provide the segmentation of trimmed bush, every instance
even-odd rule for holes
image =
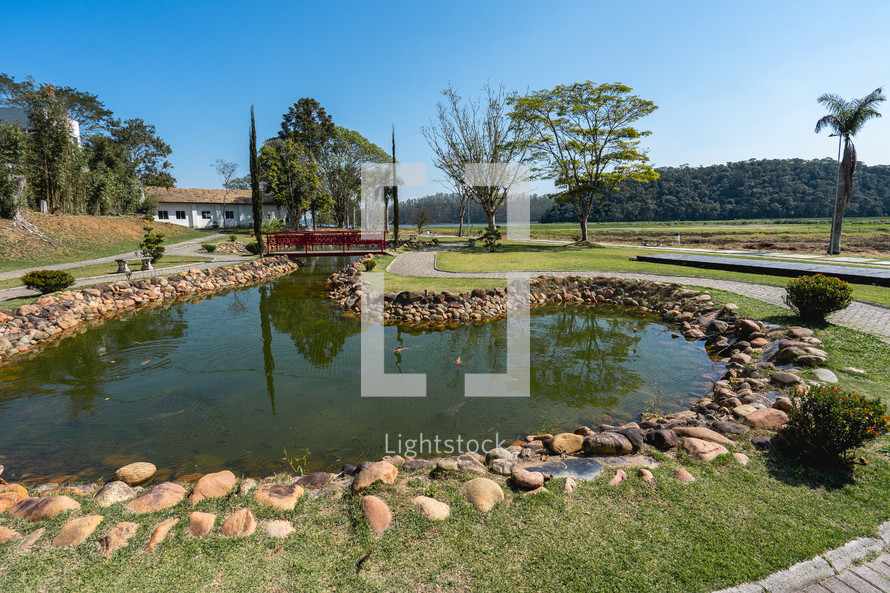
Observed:
[[[217,244],[204,244],[200,245],[208,252],[211,253],[215,252],[217,248]]]
[[[376,266],[377,265],[377,261],[369,258],[370,259],[364,259],[362,262],[364,266],[365,271],[371,272]]]
[[[502,235],[498,227],[493,228],[487,228],[481,238],[483,245],[488,252],[494,252],[499,248]]]
[[[237,238],[235,235],[231,235],[228,237],[228,241],[230,242],[234,242],[238,239]]]
[[[822,321],[830,313],[844,309],[852,302],[852,289],[848,283],[837,278],[818,274],[811,276],[803,276],[790,281],[786,286],[785,303],[797,313],[800,318],[806,321]]]
[[[44,294],[50,293],[66,289],[75,283],[75,277],[67,272],[56,270],[36,270],[28,273],[20,278],[21,282],[28,288],[32,290],[37,290]]]
[[[245,249],[250,253],[254,255],[260,255],[261,253],[260,248],[257,242],[253,242],[245,244]]]
[[[884,403],[878,398],[870,398],[838,387],[812,386],[800,396],[800,403],[791,410],[786,434],[792,447],[805,456],[824,458],[846,457],[848,451],[890,430],[890,423]]]

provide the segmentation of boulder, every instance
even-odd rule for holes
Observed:
[[[148,544],[145,549],[146,552],[153,552],[158,546],[167,536],[170,530],[178,523],[179,519],[174,517],[175,518],[170,518],[162,522],[156,527],[152,533]]]
[[[230,492],[234,487],[236,482],[236,476],[230,470],[223,470],[223,471],[207,474],[201,477],[197,482],[192,492],[189,497],[190,502],[194,505],[203,500],[213,498],[224,496]]]
[[[674,447],[679,444],[679,437],[675,431],[671,429],[652,429],[646,435],[646,442],[655,447],[662,450],[666,450]]]
[[[293,481],[294,484],[307,488],[320,488],[328,484],[334,476],[334,474],[326,472],[314,472],[301,476]]]
[[[638,469],[638,474],[644,482],[652,482],[654,478],[653,474],[650,470],[643,468]]]
[[[295,531],[292,522],[285,520],[268,520],[262,522],[262,529],[269,537],[278,538],[282,538],[286,537]]]
[[[711,429],[723,434],[732,434],[739,435],[747,433],[750,429],[750,428],[738,422],[726,421],[716,421],[711,424]]]
[[[215,523],[216,518],[216,514],[212,513],[194,511],[189,516],[189,533],[194,537],[204,537],[211,531]]]
[[[156,472],[156,466],[150,463],[144,462],[136,462],[124,466],[118,469],[113,476],[113,481],[121,481],[132,486],[146,481],[152,478]]]
[[[615,432],[607,432],[590,435],[583,438],[583,451],[589,455],[622,455],[631,453],[633,449],[631,442],[623,434]]]
[[[679,436],[688,437],[692,437],[717,443],[733,446],[734,442],[719,433],[704,427],[676,427],[673,429]]]
[[[479,473],[486,473],[486,467],[477,459],[470,455],[462,455],[460,456],[448,457],[437,460],[437,469],[444,471],[473,471]]]
[[[775,402],[772,407],[779,409],[785,412],[790,412],[793,407],[793,403],[791,399],[785,396],[781,396],[776,398]]]
[[[19,543],[17,547],[17,552],[24,553],[30,551],[31,547],[43,536],[46,530],[43,526],[25,536]]]
[[[693,458],[700,461],[711,461],[719,455],[728,453],[728,451],[723,445],[693,437],[686,437],[682,443],[682,448]]]
[[[529,471],[521,468],[514,467],[511,473],[511,478],[514,484],[527,490],[541,487],[544,483],[544,477],[542,473]]]
[[[566,477],[563,489],[565,493],[569,494],[573,493],[577,486],[577,481],[572,477]]]
[[[514,467],[515,463],[513,460],[499,459],[493,459],[489,466],[490,472],[501,475],[510,475]]]
[[[508,450],[504,448],[498,447],[488,451],[485,456],[486,462],[490,464],[494,460],[499,459],[504,460],[508,460],[512,461],[514,458],[512,453]]]
[[[6,543],[14,540],[22,536],[18,532],[10,528],[4,526],[0,526],[0,544]]]
[[[584,438],[580,435],[572,433],[561,433],[556,435],[551,439],[549,447],[554,453],[561,454],[572,454],[580,452],[582,450]]]
[[[626,437],[632,446],[632,452],[639,452],[645,441],[646,431],[644,431],[638,426],[625,426],[618,432]]]
[[[765,408],[752,412],[745,417],[745,421],[750,424],[753,428],[763,428],[774,429],[780,427],[788,422],[788,416],[784,411],[773,408]]]
[[[415,459],[413,460],[409,460],[404,463],[401,468],[403,471],[410,472],[416,471],[428,468],[433,465],[433,462],[425,459]]]
[[[9,518],[23,518],[32,521],[36,521],[54,517],[63,512],[80,508],[80,504],[69,497],[65,496],[51,496],[42,498],[27,498],[20,501],[11,507],[8,511]]]
[[[741,464],[742,466],[746,466],[751,460],[744,454],[736,451],[733,455],[737,462]]]
[[[770,383],[781,386],[790,386],[804,383],[802,379],[796,375],[788,372],[780,371],[772,374],[770,377]]]
[[[386,484],[392,484],[396,480],[398,473],[397,468],[389,462],[383,461],[368,464],[364,469],[362,469],[358,474],[353,481],[351,488],[354,494],[378,482]]]
[[[28,492],[24,487],[18,484],[5,484],[0,486],[0,513],[4,512],[19,502],[28,498]]]
[[[257,481],[251,478],[244,478],[241,482],[239,486],[238,493],[239,496],[243,496],[247,494],[257,485]]]
[[[818,368],[820,369],[814,369],[812,372],[815,377],[821,381],[827,383],[838,383],[838,378],[835,373],[827,369]]]
[[[627,475],[622,469],[618,469],[613,477],[609,480],[609,485],[614,486],[619,484],[626,479]]]
[[[177,484],[169,482],[164,482],[153,487],[126,505],[126,508],[138,514],[154,512],[175,506],[185,497],[186,491],[183,487]]]
[[[386,503],[378,497],[370,495],[362,497],[360,505],[363,512],[372,530],[379,535],[382,535],[392,522],[393,516],[391,511]]]
[[[450,515],[450,507],[447,503],[436,500],[436,499],[424,496],[417,496],[411,499],[413,503],[427,520],[442,520],[447,519]]]
[[[743,404],[733,408],[733,414],[737,417],[742,418],[746,418],[750,414],[758,409],[749,404]]]
[[[495,482],[486,478],[476,478],[463,484],[461,488],[461,492],[465,499],[477,509],[483,512],[487,512],[499,502],[504,501],[504,494],[500,486]]]
[[[685,484],[691,483],[695,481],[695,479],[686,469],[682,468],[677,468],[675,471],[675,475],[677,479],[681,482]]]
[[[137,531],[139,527],[137,523],[129,522],[120,522],[106,534],[97,540],[103,551],[103,555],[108,558],[116,551],[121,548],[127,546],[129,539],[133,537]]]
[[[254,498],[259,504],[280,510],[289,511],[294,509],[297,501],[301,497],[304,492],[303,487],[296,484],[287,485],[275,484],[262,484],[255,489]]]
[[[119,502],[127,501],[137,494],[129,485],[122,481],[113,481],[104,485],[95,495],[95,501],[101,507],[107,507]]]
[[[50,545],[52,547],[76,547],[85,541],[95,530],[104,518],[102,515],[89,515],[70,520],[62,527],[58,535],[55,537]]]
[[[220,536],[227,538],[239,538],[246,537],[254,533],[256,526],[255,518],[249,508],[244,507],[228,516],[223,523],[220,530]]]

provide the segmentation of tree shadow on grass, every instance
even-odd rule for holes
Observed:
[[[849,463],[841,459],[828,459],[802,456],[778,444],[770,450],[765,459],[766,468],[771,477],[791,486],[804,486],[815,489],[820,488],[828,490],[834,490],[842,488],[855,482],[853,466]]]

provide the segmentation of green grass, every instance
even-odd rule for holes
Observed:
[[[525,497],[502,484],[507,499],[488,513],[480,513],[465,502],[459,492],[461,481],[475,476],[451,476],[430,481],[424,474],[401,474],[398,484],[370,489],[390,505],[396,519],[382,538],[372,536],[359,507],[358,497],[302,496],[293,512],[278,512],[259,506],[248,496],[203,501],[194,507],[186,501],[166,511],[142,516],[127,515],[120,504],[100,510],[90,498],[80,498],[79,515],[100,513],[107,517],[87,542],[74,549],[49,549],[48,544],[68,516],[43,521],[48,532],[29,554],[16,554],[13,544],[0,545],[0,590],[22,592],[208,591],[479,591],[705,592],[756,579],[861,536],[869,536],[890,514],[890,460],[874,450],[860,452],[870,464],[856,467],[855,480],[835,480],[756,451],[748,443],[741,448],[753,460],[746,469],[727,459],[709,464],[667,459],[655,470],[655,484],[644,484],[634,473],[616,488],[606,484],[612,470],[569,495],[562,492],[562,480],[551,481],[548,494]],[[225,540],[214,534],[199,540],[188,535],[188,514],[193,510],[217,513],[217,529],[224,516],[242,506],[250,507],[259,520],[284,518],[292,521],[297,531],[282,541],[257,533],[246,540]],[[139,523],[137,535],[107,562],[98,551],[94,541],[121,520]],[[411,506],[411,496],[429,494],[452,505],[452,517],[442,522],[428,522]],[[154,525],[173,515],[181,519],[155,553],[143,552]],[[698,480],[683,486],[672,475],[681,462]],[[37,526],[0,515],[0,523],[28,533]],[[372,552],[357,572],[356,561]]]
[[[117,263],[111,262],[112,263],[94,264],[64,270],[73,275],[76,279],[115,274],[117,271]],[[160,261],[153,264],[154,269],[161,269],[188,264],[212,261],[207,258],[188,256],[177,256],[169,255],[163,257]],[[0,280],[0,289],[5,289],[23,286],[19,279]],[[139,271],[142,264],[141,259],[128,260],[128,265],[132,271]],[[125,277],[121,275],[122,280]]]
[[[619,271],[691,277],[714,278],[783,286],[791,279],[784,277],[703,269],[684,266],[631,261],[630,259],[648,251],[631,248],[608,248],[563,246],[504,242],[498,252],[488,253],[481,247],[471,248],[467,247],[440,253],[437,258],[437,264],[441,269],[459,272],[477,272],[497,270],[544,270],[563,271],[578,270]],[[854,298],[890,306],[890,288],[853,284]]]

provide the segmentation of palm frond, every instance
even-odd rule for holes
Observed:
[[[823,104],[829,112],[835,115],[839,115],[850,109],[850,104],[839,95],[831,93],[826,93],[817,98],[817,102]]]
[[[815,127],[815,133],[819,133],[822,129],[827,127],[831,129],[836,133],[840,133],[840,123],[838,119],[835,115],[826,115],[819,119]]]

